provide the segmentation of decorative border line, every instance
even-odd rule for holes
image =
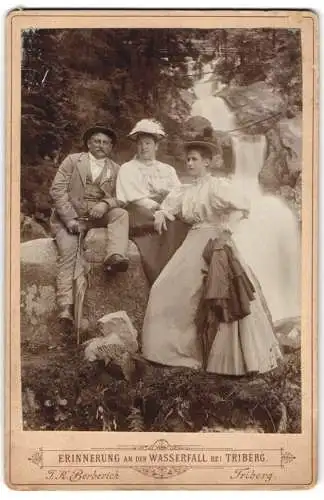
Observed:
[[[245,467],[250,464],[247,457],[252,456],[263,456],[262,460],[253,463],[253,468],[283,468],[297,458],[291,453],[283,449],[260,449],[206,448],[198,445],[190,447],[170,443],[165,439],[158,439],[152,445],[132,446],[118,446],[111,448],[99,448],[67,450],[38,449],[27,459],[32,463],[42,469],[79,468],[113,469],[130,468],[143,475],[163,480],[180,475],[194,468],[220,469]],[[90,457],[99,457],[104,454],[109,454],[111,463],[84,465],[83,460],[87,457],[86,463]],[[139,464],[135,455],[135,461],[127,459],[127,453],[136,451],[141,452]],[[238,463],[236,458],[233,462],[224,464],[222,458],[232,457],[246,457],[246,460],[240,458]],[[46,463],[45,453],[51,454],[59,463]],[[59,457],[69,457],[68,462],[62,465]],[[266,464],[265,455],[270,453],[271,463]],[[74,458],[70,464],[71,454]],[[124,455],[119,453],[124,449]],[[180,463],[173,463],[179,459]],[[78,456],[79,460],[74,459]],[[98,454],[99,450],[102,454]]]
[[[6,248],[6,279],[9,298],[6,303],[7,325],[7,338],[9,338],[8,347],[9,354],[7,360],[7,368],[9,376],[9,406],[8,417],[9,427],[8,452],[8,479],[10,484],[16,487],[23,487],[25,488],[33,486],[41,487],[46,486],[53,486],[53,483],[13,483],[11,480],[11,469],[12,461],[11,457],[12,441],[12,429],[11,425],[12,419],[12,393],[11,386],[12,382],[11,377],[12,356],[11,339],[11,281],[12,269],[10,256],[12,235],[12,207],[10,202],[12,189],[11,172],[10,168],[13,144],[13,135],[11,127],[8,132],[10,139],[10,149],[7,153],[6,166],[6,220],[9,220],[6,236],[7,241]],[[281,9],[248,9],[242,10],[243,17],[283,19],[289,17],[286,15],[279,16],[278,12]],[[314,212],[314,156],[312,153],[312,177],[311,190],[312,200],[311,204],[312,208],[311,236],[312,246],[312,255],[314,258],[314,240],[316,216]],[[315,110],[315,99],[318,93],[318,83],[315,78],[315,74],[313,70],[313,87],[314,91],[313,95],[312,124],[312,142],[314,142]],[[314,308],[312,307],[310,312],[311,330],[311,368],[313,374],[314,364]],[[11,75],[9,92],[10,100],[10,110],[7,116],[9,115],[9,123],[12,124],[12,96],[13,68],[12,61],[10,61],[10,75]],[[313,26],[313,46],[312,55],[313,67],[315,62],[315,37],[316,35],[314,17],[305,15],[302,19],[311,19]],[[13,50],[13,19],[18,16],[21,17],[22,10],[11,16],[10,25],[10,49]],[[264,11],[274,11],[278,14],[276,17],[264,15],[262,16],[251,16],[249,13],[257,10]],[[236,18],[237,16],[227,16],[221,13],[222,8],[219,14],[214,15],[210,15],[211,12],[215,12],[217,9],[210,10],[206,9],[206,15],[195,15],[195,17],[221,17]],[[215,483],[215,486],[228,486],[244,488],[249,488],[249,485],[241,483],[234,483]],[[43,457],[43,451],[41,447],[28,460],[33,461],[32,457],[42,463]],[[308,486],[312,484],[314,477],[314,459],[311,457],[311,483],[301,483],[300,486]],[[311,443],[313,447],[315,443],[314,425],[313,419],[311,419]],[[147,486],[147,483],[122,483],[123,487]],[[286,488],[290,486],[296,487],[296,483],[272,483],[272,486],[282,486]],[[177,483],[177,486],[202,486],[202,483]],[[312,294],[314,290],[314,260],[313,258],[312,269],[311,282]],[[296,458],[288,452],[285,452],[283,461],[286,460],[292,461]],[[314,384],[311,385],[311,407],[313,413],[314,395]],[[150,15],[139,14],[133,17],[154,17],[154,12]],[[286,12],[298,12],[298,9],[289,10],[283,9]],[[172,9],[159,9],[160,12],[172,11]],[[83,483],[83,485],[95,486],[93,483]],[[33,17],[33,9],[29,9]],[[183,16],[172,15],[176,17],[182,18]],[[300,9],[300,13],[307,10]],[[286,453],[292,456],[291,460]],[[109,9],[96,9],[99,10],[111,10]],[[204,9],[196,9],[200,12]],[[53,17],[51,14],[45,17]],[[262,485],[265,483],[254,483]],[[27,17],[25,9],[24,15]],[[213,486],[213,482],[208,485]],[[140,9],[133,9],[134,10],[140,11]],[[174,9],[180,11],[182,9]],[[189,18],[192,16],[185,16]],[[6,55],[8,58],[8,51]],[[169,483],[162,483],[166,485]]]

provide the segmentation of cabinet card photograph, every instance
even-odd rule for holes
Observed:
[[[318,81],[318,19],[311,11],[164,10],[19,10],[7,14],[6,225],[6,478],[9,488],[21,490],[108,489],[300,489],[316,484],[317,280]]]

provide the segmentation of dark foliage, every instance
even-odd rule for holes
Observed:
[[[73,91],[70,76],[70,72],[64,61],[64,52],[62,42],[64,31],[58,30],[27,30],[23,32],[22,88],[21,145],[22,164],[37,164],[40,159],[48,157],[55,160],[60,151],[71,146],[71,138],[77,133],[77,124],[75,120],[76,109],[71,98]]]
[[[67,30],[28,30],[23,33],[22,138],[22,163],[34,163],[45,156],[62,157],[72,148],[79,149],[81,132],[92,122],[103,122],[112,124],[121,137],[125,136],[137,120],[145,116],[153,116],[162,121],[173,140],[177,137],[178,123],[188,111],[187,106],[181,97],[181,90],[190,88],[192,78],[186,75],[186,55],[199,56],[192,43],[193,30],[136,30],[72,29]],[[119,150],[130,145],[122,140]]]
[[[287,107],[286,112],[290,117],[301,110],[302,104],[302,78],[301,55],[301,37],[299,29],[282,29],[265,28],[261,29],[217,29],[206,33],[206,41],[208,48],[205,56],[205,60],[217,59],[214,69],[215,74],[221,83],[232,86],[245,86],[260,82],[264,82],[280,93],[284,98]]]
[[[30,363],[23,363],[22,381],[24,429],[65,430],[144,431],[189,432],[209,431],[220,432],[232,429],[244,430],[252,428],[260,432],[274,433],[279,432],[284,413],[287,417],[284,432],[293,433],[300,432],[301,411],[300,404],[300,351],[294,351],[286,355],[281,367],[263,376],[247,377],[224,377],[183,368],[166,368],[140,362],[137,371],[137,376],[130,382],[100,362],[88,363],[84,361],[81,351],[65,351],[48,357],[46,366],[37,366],[37,378],[35,374],[36,366]]]

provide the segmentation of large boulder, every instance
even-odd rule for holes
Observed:
[[[87,362],[99,361],[103,361],[108,370],[112,368],[116,376],[116,367],[120,375],[130,381],[136,369],[135,359],[132,356],[138,351],[137,332],[130,319],[125,311],[116,311],[118,312],[108,314],[98,320],[99,332],[103,335],[86,341],[84,355]]]
[[[301,317],[293,317],[291,318],[286,318],[278,321],[274,323],[274,329],[277,337],[282,348],[284,352],[288,352],[298,350],[301,348]]]
[[[282,187],[288,186],[295,189],[297,181],[301,174],[302,166],[302,124],[299,116],[292,119],[286,118],[278,121],[275,127],[271,128],[266,132],[267,146],[267,156],[259,176],[260,182],[264,187],[271,191],[275,192]]]
[[[302,169],[302,115],[298,115],[293,118],[286,118],[279,121],[277,125],[279,130],[281,140],[284,147],[288,149],[290,153],[288,159],[288,163],[289,169],[291,173],[296,172],[300,172]]]
[[[135,352],[138,348],[137,341],[137,332],[132,323],[129,317],[125,311],[118,311],[113,313],[107,314],[98,320],[98,324],[100,333],[105,337],[110,338],[112,344],[116,342],[127,347],[131,351]],[[115,336],[116,340],[113,340]]]
[[[99,228],[95,229],[91,229],[87,234],[84,241],[84,255],[87,261],[94,264],[103,263],[105,258],[106,253],[107,231],[105,228]],[[140,255],[138,250],[135,244],[131,241],[129,241],[128,251],[128,255],[129,259],[133,262],[140,262]]]
[[[55,284],[56,274],[56,259],[57,257],[55,243],[51,238],[43,238],[22,243],[20,248],[21,272],[21,341],[28,344],[32,350],[37,350],[42,345],[52,345],[53,341],[52,336],[52,330],[51,326],[54,321],[55,316],[56,300]]]
[[[217,95],[225,100],[229,107],[235,114],[238,129],[242,127],[242,131],[247,134],[253,134],[264,133],[271,128],[278,120],[284,107],[284,102],[282,96],[269,85],[261,81],[245,86],[233,85],[227,87],[220,91]]]
[[[39,347],[49,347],[55,345],[58,341],[60,333],[60,327],[56,319],[57,310],[56,303],[57,248],[54,240],[50,238],[44,238],[21,243],[21,265],[21,341],[31,349],[39,351]],[[140,332],[148,294],[148,285],[142,268],[140,255],[134,243],[129,242],[128,255],[130,262],[128,271],[109,278],[103,269],[102,262],[104,257],[105,239],[104,230],[97,229],[89,232],[84,243],[86,260],[90,263],[89,284],[84,303],[84,316],[88,318],[90,324],[89,329],[94,331],[98,329],[97,320],[106,314],[121,310],[126,310],[136,329]]]

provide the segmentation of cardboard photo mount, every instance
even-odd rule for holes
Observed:
[[[6,160],[6,414],[6,480],[9,487],[16,490],[105,489],[295,489],[310,488],[316,483],[317,469],[317,244],[318,188],[318,18],[312,11],[249,10],[195,10],[100,10],[14,10],[7,16],[7,50],[6,71],[7,75]],[[61,29],[78,28],[98,28],[111,29],[120,28],[246,28],[268,28],[301,29],[302,47],[303,97],[302,270],[301,344],[302,370],[302,433],[296,434],[204,433],[104,432],[70,431],[24,431],[22,421],[20,337],[20,212],[21,36],[22,30],[33,28]],[[167,461],[156,462],[156,456],[168,457]]]

